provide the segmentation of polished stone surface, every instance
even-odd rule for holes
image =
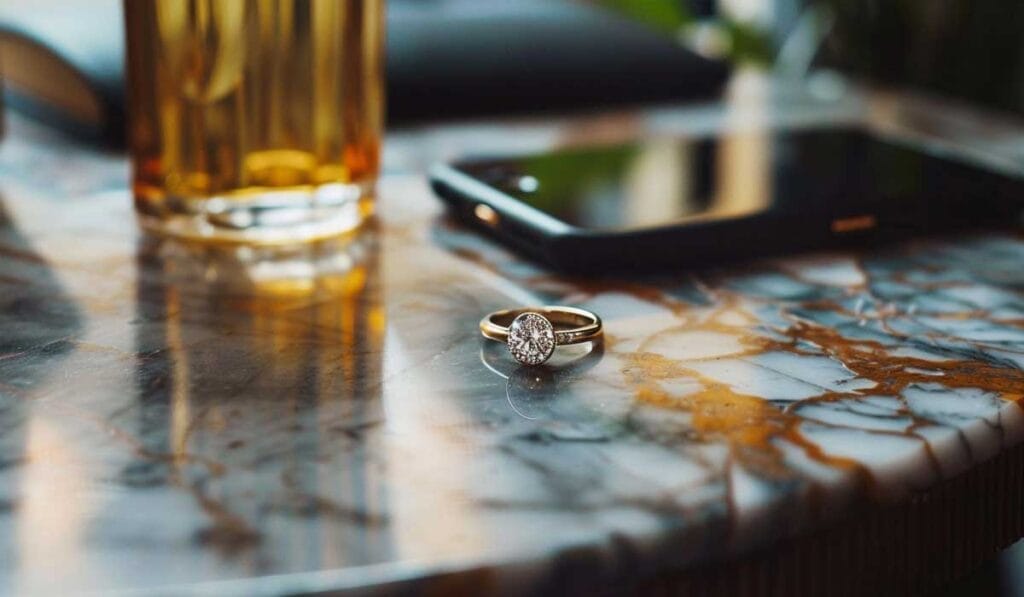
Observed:
[[[204,248],[139,237],[132,218],[123,156],[97,156],[16,121],[0,158],[0,592],[47,595],[111,589],[250,594],[331,589],[356,591],[387,583],[422,583],[439,592],[462,573],[481,589],[525,590],[556,586],[569,574],[590,588],[728,557],[841,517],[853,503],[895,501],[968,469],[1024,438],[1024,238],[982,232],[858,253],[832,253],[768,260],[729,270],[640,280],[578,280],[552,275],[445,221],[420,176],[390,176],[381,187],[380,223],[360,237],[283,252]],[[604,350],[558,349],[548,369],[519,369],[502,345],[480,339],[476,322],[495,308],[554,303],[578,305],[601,314],[607,330]],[[415,148],[391,161],[419,161]]]

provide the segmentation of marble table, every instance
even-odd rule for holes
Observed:
[[[400,132],[391,139],[377,222],[357,237],[283,251],[200,247],[142,237],[131,216],[125,157],[77,146],[15,118],[0,149],[0,593],[13,594],[126,593],[248,595],[306,592],[369,593],[402,590],[428,594],[695,589],[710,593],[921,591],[954,577],[1024,533],[1024,237],[982,231],[867,250],[768,259],[725,270],[638,279],[577,279],[553,275],[446,221],[417,172],[433,158],[489,144],[518,149],[694,127],[872,116],[882,126],[916,121],[918,134],[938,135],[1008,168],[1017,163],[1020,134],[946,110],[910,120],[889,96],[714,106]],[[593,309],[604,317],[608,336],[603,350],[580,349],[539,372],[515,368],[499,346],[486,346],[475,331],[478,319],[493,308],[561,302]]]

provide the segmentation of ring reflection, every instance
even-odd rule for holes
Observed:
[[[520,366],[511,361],[505,347],[496,343],[488,342],[481,347],[480,358],[485,367],[506,380],[506,395],[511,409],[524,419],[533,420],[552,418],[552,404],[569,386],[600,361],[603,355],[603,343],[598,342],[580,346],[568,347],[546,364],[539,366]]]

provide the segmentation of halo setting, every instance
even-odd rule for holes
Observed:
[[[556,347],[563,345],[602,342],[603,330],[601,319],[596,314],[579,308],[564,306],[541,306],[494,311],[485,316],[479,323],[479,329],[484,338],[506,344],[512,358],[521,364],[530,366],[543,364],[551,357]]]
[[[507,345],[510,353],[516,361],[526,365],[538,365],[547,361],[553,353],[556,345],[554,329],[550,321],[542,315],[532,312],[526,312],[517,316],[512,322],[508,329]]]

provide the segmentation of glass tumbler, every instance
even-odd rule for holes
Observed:
[[[373,188],[378,175],[383,119],[384,0],[125,0],[130,145],[133,159],[133,189],[136,211],[144,228],[179,237],[232,242],[272,244],[319,239],[353,230],[373,212]]]

